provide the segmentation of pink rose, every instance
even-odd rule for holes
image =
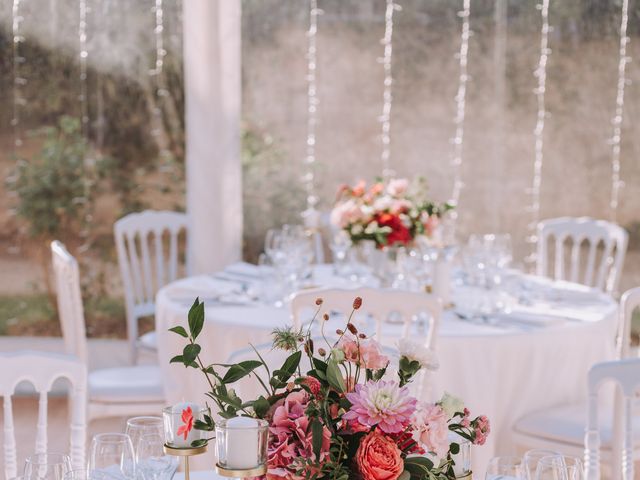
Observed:
[[[413,436],[414,440],[422,445],[428,451],[433,453],[441,458],[445,457],[449,450],[448,431],[448,420],[445,412],[439,405],[420,403],[413,415],[412,422],[414,429]]]
[[[394,179],[389,182],[387,187],[387,191],[390,195],[395,196],[399,196],[405,193],[409,186],[409,181],[406,179]]]
[[[394,440],[386,436],[378,430],[374,430],[363,438],[356,453],[356,461],[363,480],[396,480],[403,473],[404,465],[401,457],[401,453]]]
[[[340,341],[338,346],[343,352],[345,356],[345,360],[365,368],[375,370],[383,368],[388,364],[388,358],[381,353],[378,343],[373,340],[364,340],[359,342],[345,336]]]

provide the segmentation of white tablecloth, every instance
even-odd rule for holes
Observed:
[[[445,312],[440,327],[437,352],[441,367],[434,378],[434,392],[447,391],[463,398],[473,415],[486,414],[492,422],[492,432],[485,446],[473,448],[473,467],[476,472],[483,471],[491,456],[514,453],[510,432],[514,422],[523,415],[542,408],[581,400],[585,397],[586,375],[591,364],[613,358],[617,305],[611,298],[574,285],[548,283],[546,297],[564,301],[539,302],[534,306],[516,306],[505,322],[489,325],[460,319],[450,311]],[[181,353],[185,340],[166,330],[174,325],[186,325],[187,312],[196,295],[205,298],[206,320],[199,342],[203,347],[204,363],[225,362],[233,351],[247,347],[248,343],[259,344],[269,341],[272,328],[289,324],[288,309],[259,304],[225,305],[218,302],[233,286],[232,282],[217,280],[208,275],[180,280],[160,290],[156,300],[156,327],[158,334],[158,350],[168,403],[186,400],[205,402],[206,382],[201,373],[169,362],[170,358]],[[331,276],[331,268],[317,267],[315,274],[317,283],[337,283]],[[220,293],[224,295],[209,304],[206,299]],[[531,322],[532,315],[541,317],[538,325]],[[467,293],[458,290],[457,294],[460,302]]]

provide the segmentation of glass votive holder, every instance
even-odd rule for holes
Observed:
[[[218,473],[224,476],[234,476],[233,473],[244,472],[246,477],[263,475],[267,469],[268,421],[246,417],[233,417],[235,418],[218,420],[215,427],[217,456],[218,460],[217,466]]]
[[[191,403],[180,403],[175,405],[163,408],[164,439],[166,445],[172,448],[193,448],[192,442],[203,439],[205,432],[195,429],[195,424],[196,420],[203,420],[207,409],[197,404]]]
[[[454,463],[453,469],[457,479],[468,478],[471,476],[471,442],[457,435],[453,434],[450,438],[451,440],[456,442],[459,446],[459,452],[452,456]]]

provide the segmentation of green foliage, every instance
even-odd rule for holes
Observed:
[[[61,239],[77,237],[86,224],[86,219],[92,210],[95,190],[96,176],[95,168],[86,161],[89,151],[87,144],[81,133],[79,120],[63,115],[56,126],[41,129],[35,133],[45,138],[40,155],[30,161],[20,160],[13,181],[8,185],[18,196],[17,215],[29,224],[29,233],[32,238]]]

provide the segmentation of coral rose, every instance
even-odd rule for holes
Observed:
[[[363,480],[395,480],[403,473],[404,465],[401,457],[401,453],[394,440],[386,436],[377,429],[364,437],[356,453],[356,462]]]

